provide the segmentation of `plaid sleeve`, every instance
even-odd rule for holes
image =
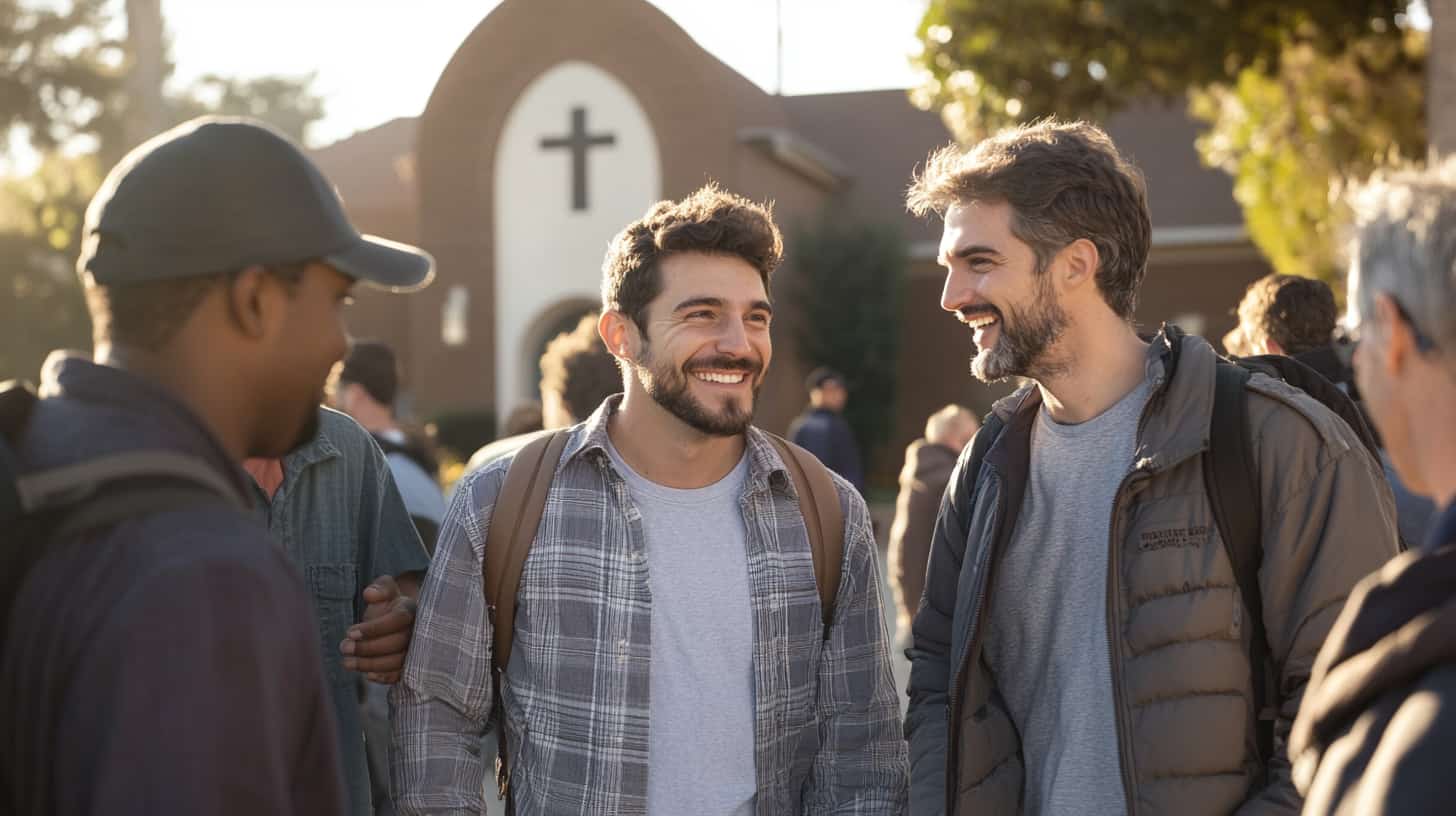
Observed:
[[[401,680],[391,692],[391,771],[396,808],[400,814],[480,813],[485,772],[479,749],[492,703],[491,632],[481,587],[481,567],[485,535],[495,498],[503,480],[504,468],[494,467],[469,475],[457,489],[441,525],[440,536],[422,588],[413,638]]]
[[[884,615],[877,550],[866,505],[857,492],[844,480],[836,479],[846,511],[844,563],[830,636],[823,649],[818,668],[818,711],[820,746],[804,795],[805,814],[901,814],[906,807],[908,764]]]

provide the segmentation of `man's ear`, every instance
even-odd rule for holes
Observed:
[[[599,334],[609,352],[618,359],[630,362],[635,361],[639,353],[640,337],[634,321],[620,311],[608,310],[601,315],[598,326]]]
[[[227,277],[224,294],[228,315],[235,328],[249,339],[259,339],[267,333],[269,318],[267,304],[268,273],[262,265],[253,265]]]
[[[1412,328],[1405,320],[1389,295],[1382,291],[1375,294],[1374,305],[1375,318],[1381,338],[1381,343],[1377,350],[1379,363],[1391,377],[1399,377],[1416,353],[1416,344]]]
[[[1060,250],[1056,261],[1060,261],[1060,276],[1062,284],[1070,288],[1079,288],[1090,284],[1095,290],[1095,278],[1099,263],[1099,254],[1095,245],[1089,239],[1081,238],[1072,242]]]

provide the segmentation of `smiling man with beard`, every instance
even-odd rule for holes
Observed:
[[[910,209],[945,217],[939,260],[948,269],[941,303],[973,332],[972,374],[986,382],[1021,376],[1033,382],[1001,402],[956,467],[934,531],[925,594],[915,620],[907,729],[911,752],[913,814],[1162,814],[1295,813],[1299,807],[1283,745],[1319,648],[1351,586],[1397,551],[1393,505],[1379,464],[1344,423],[1322,405],[1286,384],[1256,374],[1233,395],[1246,405],[1260,505],[1262,617],[1268,648],[1255,655],[1253,627],[1218,529],[1203,478],[1219,361],[1208,343],[1169,327],[1147,340],[1133,326],[1137,292],[1146,271],[1151,229],[1142,177],[1101,130],[1087,124],[1047,121],[1001,133],[968,152],[952,146],[934,154],[909,191]],[[1255,671],[1275,676],[1277,696],[1261,709],[1254,704]],[[1263,728],[1280,737],[1263,756]]]
[[[605,259],[600,335],[621,364],[625,394],[609,397],[588,420],[570,429],[519,584],[511,657],[502,677],[491,675],[492,622],[481,591],[481,565],[491,517],[512,457],[499,460],[464,479],[447,513],[421,596],[414,642],[394,698],[394,776],[396,801],[403,813],[479,812],[485,773],[477,750],[491,713],[495,682],[502,683],[498,726],[507,730],[511,798],[517,813],[705,814],[900,813],[905,803],[906,764],[880,596],[876,550],[864,502],[842,478],[834,481],[844,516],[842,575],[830,625],[824,624],[800,497],[773,443],[751,424],[759,389],[771,360],[769,280],[782,255],[781,238],[766,208],[709,186],[679,202],[661,202],[616,237]]]

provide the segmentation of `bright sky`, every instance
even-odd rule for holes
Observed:
[[[240,76],[318,72],[314,87],[324,98],[327,116],[309,135],[313,145],[325,144],[396,117],[421,114],[436,80],[462,41],[500,1],[450,0],[252,0],[246,3],[221,3],[210,0],[162,0],[176,68],[174,80],[184,84],[206,73]],[[907,87],[913,82],[908,59],[916,43],[915,32],[928,0],[777,0],[783,6],[783,92],[793,94]],[[654,0],[705,49],[766,90],[776,89],[775,0]]]

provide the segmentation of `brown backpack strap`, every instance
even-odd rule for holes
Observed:
[[[834,616],[834,605],[840,583],[844,544],[844,516],[834,482],[827,467],[809,451],[774,434],[766,434],[777,449],[798,495],[810,544],[824,625],[824,633],[827,640]]]
[[[483,590],[493,631],[494,706],[498,713],[496,728],[498,740],[497,780],[501,796],[507,798],[508,812],[514,812],[513,803],[509,798],[509,772],[507,767],[504,713],[500,706],[500,686],[511,654],[517,593],[524,564],[538,530],[556,468],[569,437],[564,430],[541,435],[520,449],[514,456],[495,502],[486,541],[482,570]]]

